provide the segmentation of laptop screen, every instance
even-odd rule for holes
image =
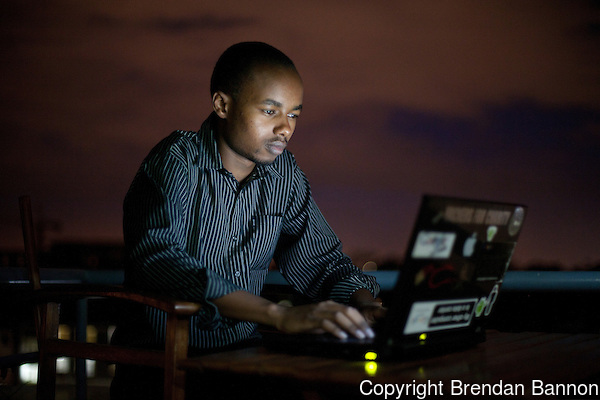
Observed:
[[[390,315],[395,321],[392,328],[392,334],[413,335],[468,327],[489,315],[495,303],[502,280],[511,260],[526,214],[526,207],[521,205],[433,196],[424,196],[411,237],[390,310]]]

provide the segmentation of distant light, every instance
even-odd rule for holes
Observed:
[[[116,330],[116,325],[109,325],[107,328],[107,338],[110,344],[111,339],[112,340],[113,335]]]
[[[97,343],[98,341],[98,329],[93,325],[87,325],[86,334],[86,338],[88,343]]]
[[[19,367],[19,375],[21,382],[26,383],[33,384],[37,384],[38,374],[38,363],[30,363],[28,364],[24,364]]]
[[[373,361],[377,359],[378,355],[376,352],[370,351],[366,353],[365,352],[364,359],[368,361]]]
[[[377,362],[371,361],[367,362],[365,362],[365,364],[364,368],[367,375],[371,376],[375,376],[377,372],[378,366]]]
[[[86,372],[86,376],[89,378],[94,378],[96,374],[96,361],[94,360],[85,360]]]
[[[378,267],[378,265],[373,261],[368,261],[363,265],[362,270],[365,271],[377,271]]]
[[[427,335],[426,333],[422,333],[421,335],[420,333],[419,340],[421,341],[425,341],[427,339]]]
[[[69,325],[65,324],[61,324],[59,325],[58,334],[58,338],[64,340],[71,340],[71,328]]]
[[[66,375],[71,373],[72,367],[71,369],[72,359],[69,357],[58,357],[56,360],[56,373]]]

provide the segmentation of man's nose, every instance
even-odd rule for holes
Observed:
[[[292,135],[294,129],[293,128],[291,120],[287,115],[283,115],[279,120],[274,132],[277,135],[281,135],[287,138]]]

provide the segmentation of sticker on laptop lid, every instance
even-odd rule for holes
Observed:
[[[416,259],[446,259],[450,257],[456,238],[456,233],[451,232],[422,231],[418,233],[412,252],[412,257]]]
[[[487,228],[487,240],[488,242],[492,242],[498,231],[498,227],[494,225],[492,225]]]
[[[524,219],[525,215],[525,211],[523,207],[516,207],[516,208],[508,223],[508,232],[510,236],[515,236],[520,230],[522,226]]]
[[[475,251],[475,247],[477,243],[477,233],[473,233],[470,237],[466,239],[464,244],[463,247],[463,255],[465,258],[469,258],[473,255]]]
[[[465,327],[471,323],[477,300],[477,298],[469,299],[433,301],[423,301],[415,302],[411,307],[404,331],[405,335],[434,331]]]
[[[499,290],[499,286],[497,283],[493,288],[489,295],[487,300],[487,304],[485,310],[485,316],[489,316],[494,306],[498,296]]]
[[[482,315],[484,311],[487,304],[487,298],[485,297],[481,297],[483,298],[480,298],[477,304],[475,312],[475,315],[478,319]]]

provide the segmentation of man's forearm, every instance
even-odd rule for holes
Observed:
[[[242,290],[233,292],[212,301],[217,307],[222,315],[229,318],[253,322],[266,325],[277,327],[279,321],[282,317],[283,307],[264,298]]]

